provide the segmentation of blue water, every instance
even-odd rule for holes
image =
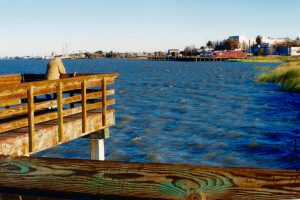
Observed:
[[[116,72],[120,73],[115,85],[116,91],[116,125],[110,129],[111,137],[106,140],[106,160],[112,160],[136,162],[153,162],[242,167],[300,169],[300,156],[297,151],[297,146],[300,141],[299,133],[300,111],[300,94],[280,92],[274,84],[260,84],[255,82],[255,76],[261,73],[256,67],[267,66],[276,67],[278,64],[264,63],[210,62],[178,62],[156,61],[111,59],[98,59],[94,60],[64,60],[67,71],[87,73]],[[81,138],[39,153],[35,156],[89,159],[89,139]],[[0,74],[11,73],[45,73],[47,60],[0,60]]]

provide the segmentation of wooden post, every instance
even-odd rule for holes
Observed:
[[[31,87],[27,90],[28,108],[28,119],[29,137],[29,152],[33,152],[33,148],[35,143],[34,140],[34,134],[35,130],[34,121],[34,97],[33,93],[34,89],[34,86],[29,86]]]
[[[106,81],[104,77],[101,83],[102,93],[102,126],[105,127],[107,126],[106,112],[107,108],[106,101]]]
[[[97,132],[90,134],[90,144],[91,156],[91,160],[105,160],[105,156],[104,139],[109,137],[109,129],[107,128],[106,109],[107,111],[106,100],[106,82],[104,77],[102,81],[101,80],[102,99],[102,126],[105,128]]]
[[[62,84],[63,83],[59,82],[57,88],[57,104],[58,120],[58,141],[61,142],[63,141],[64,137],[63,120],[63,101]]]
[[[85,133],[87,131],[86,129],[86,125],[87,111],[87,107],[86,109],[87,104],[86,87],[86,80],[84,80],[81,84],[81,89],[82,105],[82,133]]]
[[[105,155],[104,140],[109,137],[109,128],[104,128],[106,129],[103,129],[94,133],[90,134],[90,146],[91,156],[91,160],[105,160]]]

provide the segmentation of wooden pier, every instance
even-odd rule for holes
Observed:
[[[222,61],[226,61],[231,58],[224,58],[218,57],[216,58],[212,57],[208,57],[192,56],[174,57],[169,57],[165,56],[163,57],[150,57],[147,59],[151,60],[168,61],[175,61],[192,62],[211,62]]]
[[[115,123],[114,109],[107,109],[116,102],[113,98],[107,98],[114,93],[114,89],[106,88],[113,83],[118,74],[96,74],[92,75],[81,75],[74,77],[69,77],[58,80],[46,80],[22,83],[22,75],[16,75],[0,76],[0,97],[0,155],[26,156],[86,135],[91,135],[91,141],[93,149],[103,143],[102,139],[108,136],[108,128]],[[49,95],[56,96],[56,98],[47,100],[44,95]],[[99,157],[103,159],[103,152],[99,155],[94,155],[93,151],[93,158]]]
[[[15,200],[26,199],[37,200],[57,198],[64,199],[158,199],[190,200],[233,199],[300,199],[300,172],[295,170],[280,170],[233,168],[206,166],[180,165],[149,163],[131,163],[104,161],[104,149],[103,140],[109,136],[108,128],[115,123],[115,111],[110,106],[116,102],[111,96],[115,93],[112,85],[118,74],[88,74],[51,81],[43,80],[43,75],[14,75],[0,76],[0,200]],[[34,153],[86,135],[90,136],[91,146],[91,160],[60,159],[54,158],[34,158],[29,156]],[[56,98],[48,100],[44,98],[46,94],[56,94]]]

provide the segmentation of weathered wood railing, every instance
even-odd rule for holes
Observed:
[[[102,124],[95,124],[97,130],[103,129],[108,126],[107,114],[113,110],[107,110],[107,107],[115,103],[115,99],[107,99],[107,96],[114,94],[114,89],[107,89],[107,85],[114,83],[114,80],[117,76],[117,74],[95,74],[93,75],[86,75],[57,80],[48,80],[24,83],[6,84],[3,86],[0,85],[0,138],[2,133],[28,127],[29,138],[29,153],[32,153],[42,149],[40,147],[35,149],[35,142],[40,139],[35,136],[36,125],[54,120],[57,120],[58,132],[57,130],[57,144],[68,141],[71,139],[65,135],[66,131],[64,129],[64,118],[73,115],[81,113],[82,124],[80,136],[85,135],[90,127],[87,127],[87,114],[89,110],[102,109]],[[49,94],[53,96],[56,95],[57,99],[47,100],[44,97]],[[80,94],[72,96],[68,95],[69,92]],[[76,107],[68,105],[75,103],[79,106]],[[20,99],[24,100],[28,103],[21,103]],[[57,107],[57,109],[48,109],[52,107]],[[87,88],[93,88],[90,90]]]
[[[186,200],[227,199],[300,199],[300,172],[293,170],[277,170],[234,168],[182,165],[139,163],[131,163],[66,159],[11,157],[0,157],[0,192],[10,192],[20,194],[30,194],[45,196],[52,196],[76,199],[84,199],[84,197],[98,197],[98,199],[178,199]]]
[[[13,85],[18,84],[22,82],[22,75],[18,74],[13,74],[9,75],[1,75],[0,78],[0,87],[4,87]],[[20,99],[16,99],[9,101],[4,101],[0,99],[0,107],[6,106],[4,107],[9,107],[10,105],[17,104],[21,103]]]

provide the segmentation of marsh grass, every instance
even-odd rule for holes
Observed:
[[[300,92],[300,58],[296,58],[299,60],[291,60],[286,63],[283,64],[271,71],[267,73],[262,74],[257,77],[257,81],[260,82],[265,82],[263,83],[270,82],[275,83],[279,85],[283,91],[296,92]]]
[[[260,67],[255,67],[255,70],[262,71],[270,71],[275,68],[272,67],[262,66]]]
[[[283,62],[288,62],[299,61],[299,57],[291,56],[257,56],[253,57],[249,57],[245,59],[230,59],[227,61],[231,61],[246,62],[266,62],[270,63]]]

